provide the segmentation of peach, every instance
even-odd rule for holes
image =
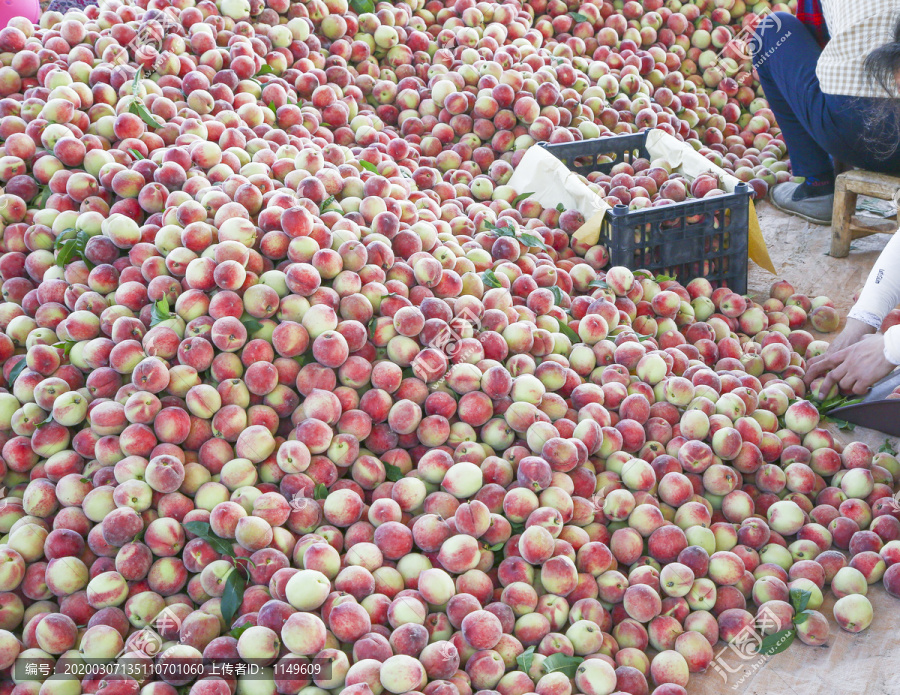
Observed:
[[[260,463],[268,458],[275,450],[276,442],[270,431],[266,427],[259,425],[252,425],[241,432],[235,445],[235,452],[238,457],[247,459],[254,463]]]
[[[301,570],[291,577],[286,587],[286,594],[288,602],[295,608],[299,610],[313,610],[322,605],[331,590],[331,584],[326,576],[320,572],[313,570]]]
[[[839,626],[846,631],[856,633],[863,631],[870,625],[873,618],[873,612],[872,605],[866,597],[860,594],[851,594],[838,599],[835,603],[833,609],[835,619]]]
[[[273,663],[278,657],[281,646],[281,641],[277,633],[269,628],[260,626],[252,626],[243,632],[238,640],[238,654],[241,659],[250,663],[265,665]]]
[[[461,624],[462,635],[467,643],[476,649],[493,649],[498,642],[503,633],[502,624],[496,616],[486,611],[482,610],[470,613],[464,618]]]
[[[213,614],[202,611],[196,611],[189,614],[181,623],[179,631],[180,642],[200,650],[204,649],[220,635],[221,629],[218,619]]]
[[[112,546],[121,547],[136,537],[145,527],[142,519],[135,510],[129,507],[121,507],[106,515],[100,525],[105,542]]]
[[[463,535],[458,535],[449,538],[442,543],[438,555],[438,560],[443,568],[450,572],[460,574],[476,567],[481,557],[480,549],[477,540],[469,536]]]
[[[61,654],[75,646],[78,630],[74,621],[68,616],[58,613],[54,613],[46,616],[39,622],[35,631],[36,640],[41,649],[51,654]]]
[[[10,667],[14,663],[22,648],[18,639],[9,631],[4,629],[0,631],[0,667],[5,669]]]
[[[182,462],[172,456],[163,455],[155,457],[149,461],[145,473],[146,482],[157,492],[166,493],[176,492],[184,481],[185,470]]]
[[[896,562],[888,567],[883,576],[884,587],[888,594],[896,598],[896,597],[900,596],[900,569],[898,569],[899,565]]]
[[[372,626],[370,618],[364,607],[354,602],[347,602],[336,605],[328,615],[329,626],[333,634],[342,642],[354,642],[370,631]]]
[[[90,578],[88,569],[81,559],[73,557],[50,559],[45,572],[45,579],[48,589],[56,596],[66,596],[81,590],[87,586]]]
[[[623,599],[623,603],[626,613],[631,617],[640,622],[648,622],[658,615],[661,610],[661,600],[658,594],[652,587],[642,584],[638,584],[626,588]]]
[[[802,623],[796,626],[797,634],[798,638],[805,644],[812,646],[820,646],[826,643],[830,633],[828,622],[824,615],[814,610],[810,610],[806,620]]]
[[[100,573],[91,580],[86,587],[88,601],[92,607],[98,609],[110,606],[117,606],[123,604],[128,594],[128,584],[119,573],[114,571]]]
[[[802,509],[793,501],[780,501],[771,505],[767,511],[767,517],[770,528],[775,531],[784,535],[793,535],[805,524],[805,516]]]
[[[124,641],[122,635],[113,627],[103,624],[95,624],[87,628],[81,637],[80,648],[82,653],[86,658],[95,659],[111,659],[117,656],[124,647]]]
[[[674,647],[675,651],[682,655],[687,663],[689,672],[696,673],[706,671],[713,659],[712,646],[705,636],[698,632],[692,631],[686,631],[678,636],[675,640]]]
[[[253,516],[245,516],[238,520],[235,531],[235,538],[240,545],[244,548],[251,551],[256,551],[268,546],[272,542],[274,535],[272,528],[267,521],[259,517]]]
[[[324,648],[326,641],[326,627],[320,618],[313,613],[297,612],[288,617],[281,631],[281,637],[285,647],[294,654],[306,656],[313,656]]]
[[[413,657],[401,654],[390,657],[383,662],[380,672],[380,684],[386,691],[396,694],[418,690],[426,679],[425,670],[421,663]]]
[[[613,667],[601,659],[589,659],[582,662],[576,670],[574,682],[579,692],[589,695],[608,695],[616,689],[617,683],[617,678]]]

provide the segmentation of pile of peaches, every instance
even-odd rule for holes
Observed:
[[[830,589],[838,626],[857,633],[871,624],[870,585],[900,596],[900,464],[891,449],[844,442],[826,414],[841,398],[804,381],[806,361],[829,348],[820,334],[837,330],[841,318],[829,298],[804,296],[784,281],[758,300],[696,278],[672,278],[610,265],[607,249],[571,241],[582,220],[577,212],[545,207],[507,183],[528,146],[663,128],[757,188],[789,177],[784,146],[745,60],[729,41],[775,5],[740,0],[543,2],[312,0],[151,0],[127,5],[116,0],[65,15],[45,12],[38,27],[16,18],[0,32],[0,477],[0,695],[402,695],[683,695],[691,674],[710,669],[726,645],[756,640],[762,655],[828,643],[833,630],[820,609]],[[608,201],[643,207],[717,193],[714,177],[682,181],[659,161],[635,160],[586,179]]]

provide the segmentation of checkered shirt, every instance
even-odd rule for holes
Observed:
[[[870,51],[892,41],[894,28],[900,16],[900,0],[821,0],[830,40],[824,49],[817,64],[817,73],[823,94],[874,98],[897,97],[898,93],[889,94],[866,77],[863,72],[863,64]]]

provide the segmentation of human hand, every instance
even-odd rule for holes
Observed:
[[[835,353],[861,341],[863,338],[876,332],[876,328],[856,319],[848,318],[844,329],[832,342],[825,354],[829,355]]]
[[[828,394],[836,384],[842,392],[864,395],[873,385],[893,371],[896,366],[884,357],[884,334],[869,335],[842,349],[819,356],[809,362],[804,380],[808,385],[818,377],[825,376],[819,388],[819,393]]]

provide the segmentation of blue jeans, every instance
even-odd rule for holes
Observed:
[[[778,12],[763,21],[757,29],[758,39],[752,40],[753,64],[759,74],[760,82],[787,146],[795,176],[827,176],[833,173],[832,159],[864,169],[886,173],[900,173],[900,149],[897,145],[900,134],[900,102],[889,99],[863,98],[823,94],[815,69],[822,50],[804,24],[790,13]]]

